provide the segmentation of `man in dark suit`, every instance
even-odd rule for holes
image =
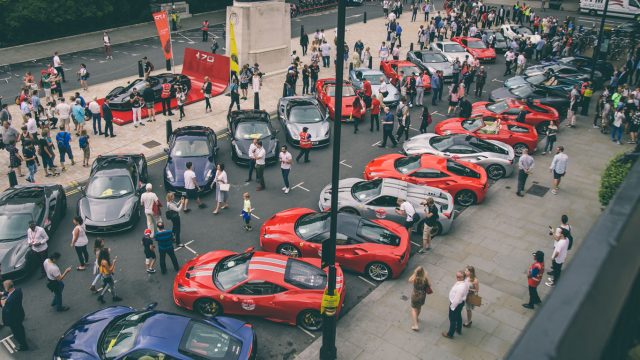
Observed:
[[[3,284],[5,289],[1,302],[2,306],[2,317],[3,323],[11,329],[14,337],[19,346],[18,351],[24,351],[28,350],[28,346],[26,340],[25,330],[23,324],[25,315],[22,303],[23,294],[21,289],[16,289],[12,281],[7,279]]]
[[[104,137],[108,137],[110,133],[111,138],[117,136],[113,134],[113,117],[111,109],[109,105],[109,99],[105,98],[104,102],[102,106],[102,116],[105,121],[105,128]]]

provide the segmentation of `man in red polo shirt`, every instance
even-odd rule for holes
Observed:
[[[376,131],[380,131],[380,125],[379,118],[380,108],[381,104],[377,97],[372,97],[371,104],[370,120],[371,124],[370,131],[373,132],[374,124],[375,122],[376,127]]]

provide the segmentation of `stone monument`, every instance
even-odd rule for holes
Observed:
[[[290,5],[281,0],[258,1],[254,0],[234,0],[233,6],[227,7],[226,36],[226,55],[230,56],[231,46],[230,42],[231,34],[229,25],[233,22],[238,58],[238,63],[241,69],[243,64],[250,64],[259,63],[262,72],[276,72],[285,70],[290,63],[291,45],[291,30]]]

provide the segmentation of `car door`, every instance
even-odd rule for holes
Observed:
[[[449,147],[443,155],[451,158],[464,160],[471,161],[476,159],[476,155],[477,153],[475,149],[469,145],[465,144],[457,144]]]
[[[286,291],[286,289],[276,284],[262,280],[249,280],[237,286],[229,292],[230,300],[226,303],[230,304],[225,306],[225,312],[239,314],[244,314],[254,316],[268,317],[273,315],[273,310],[275,295]]]
[[[346,235],[338,231],[336,235],[336,261],[343,267],[350,269],[358,270],[361,266],[358,266],[358,257],[367,253],[367,251],[360,246],[361,242],[357,239]]]
[[[451,180],[447,174],[437,169],[433,168],[421,168],[411,174],[410,177],[416,179],[414,182],[442,189],[446,189],[451,183]]]
[[[397,206],[397,197],[392,196],[388,195],[381,195],[376,198],[369,201],[366,205],[366,213],[363,213],[364,217],[371,219],[383,219],[398,222],[402,220],[400,216],[394,211]]]

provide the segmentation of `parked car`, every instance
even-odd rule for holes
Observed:
[[[504,36],[510,40],[520,37],[530,41],[535,45],[541,39],[540,35],[534,33],[532,29],[528,27],[523,25],[513,24],[505,24],[500,27],[500,31]]]
[[[475,58],[482,62],[482,61],[489,62],[495,62],[496,58],[496,53],[494,49],[486,46],[482,40],[472,37],[452,37],[450,40],[459,44],[468,52]]]
[[[561,118],[565,118],[570,103],[569,94],[563,90],[557,89],[547,89],[537,88],[530,85],[525,85],[511,89],[505,87],[501,87],[491,91],[489,99],[490,102],[496,102],[505,99],[511,98],[525,101],[529,103],[535,101],[539,101],[540,104],[550,106],[557,110]]]
[[[484,116],[496,116],[509,121],[515,121],[520,111],[521,106],[526,113],[525,123],[534,126],[539,134],[545,134],[549,123],[553,121],[558,122],[560,118],[557,110],[550,106],[543,105],[538,101],[531,101],[527,102],[514,99],[506,99],[496,102],[477,102],[472,105],[472,113]]]
[[[474,59],[473,55],[466,51],[464,47],[459,44],[455,42],[449,41],[436,41],[430,45],[430,49],[436,52],[440,53],[446,57],[448,61],[453,63],[457,57],[462,64],[464,62],[466,57],[468,63],[471,64]]]
[[[561,58],[551,59],[546,59],[540,62],[541,65],[553,65],[557,64],[564,65],[576,68],[584,71],[590,73],[592,68],[592,64],[593,58],[582,55],[573,55],[575,56]],[[609,62],[605,60],[597,60],[595,68],[596,71],[600,72],[605,79],[609,78],[613,75],[614,69],[613,65]]]
[[[166,73],[149,76],[147,80],[141,79],[137,79],[125,86],[120,86],[113,89],[106,95],[106,98],[110,100],[109,104],[112,110],[124,111],[131,110],[130,95],[135,88],[141,96],[143,91],[148,87],[152,88],[154,92],[156,102],[161,102],[162,85],[166,79],[169,84],[173,85],[173,91],[172,95],[175,96],[175,85],[181,85],[188,92],[191,88],[191,81],[188,76],[180,74]]]
[[[335,100],[336,80],[333,78],[327,78],[323,79],[319,79],[316,83],[316,96],[318,100],[328,111],[329,115],[332,120],[335,120]],[[357,95],[356,90],[349,81],[344,81],[342,89],[342,108],[341,121],[361,121],[363,118],[354,118],[352,113],[353,103]]]
[[[388,86],[387,87],[388,94],[383,101],[385,106],[393,107],[397,106],[400,100],[400,93],[396,87],[391,85],[389,80],[385,74],[380,70],[364,68],[360,68],[358,69],[354,69],[349,72],[349,78],[353,85],[358,90],[362,90],[362,83],[358,78],[358,73],[362,74],[363,79],[367,79],[371,83],[372,93],[374,95],[378,94],[382,83],[380,79],[382,78]]]
[[[444,82],[451,82],[453,78],[453,68],[452,64],[442,53],[431,50],[425,50],[411,51],[407,52],[407,60],[418,66],[421,70],[426,71],[431,75],[438,71],[443,71]]]
[[[307,127],[312,141],[312,147],[321,147],[329,145],[331,133],[328,113],[325,111],[316,98],[305,96],[282,97],[278,103],[278,116],[282,128],[285,132],[286,141],[295,146],[299,146],[299,135],[302,131],[303,127]]]
[[[416,65],[409,61],[403,60],[389,60],[385,61],[380,61],[380,70],[389,78],[392,85],[397,86],[399,82],[402,77],[401,72],[406,76],[412,76],[420,73],[420,69]],[[424,84],[425,91],[431,91],[430,78],[427,83],[428,84]]]
[[[184,172],[186,169],[186,162],[192,162],[192,169],[196,175],[196,183],[202,192],[210,191],[216,170],[216,157],[218,149],[217,142],[217,137],[215,133],[211,128],[203,126],[186,126],[174,130],[169,140],[169,147],[165,149],[167,156],[167,160],[164,172],[164,185],[167,190],[174,191],[186,195],[184,179]]]
[[[548,90],[556,90],[570,92],[574,85],[581,86],[584,81],[570,78],[566,78],[549,73],[542,73],[529,76],[515,76],[508,79],[504,82],[504,86],[511,89],[525,85],[531,85],[537,88]]]
[[[578,80],[583,82],[590,81],[590,73],[573,67],[562,64],[555,65],[550,65],[546,66],[542,65],[535,65],[527,68],[524,72],[524,76],[531,76],[539,74],[546,74],[569,79]],[[594,71],[593,84],[595,90],[603,88],[604,79],[602,75],[599,71]]]
[[[507,43],[506,39],[503,34],[499,31],[491,29],[483,29],[476,36],[480,38],[482,33],[487,33],[487,39],[490,39],[493,35],[495,38],[494,49],[496,53],[505,53],[509,47]]]
[[[241,110],[230,112],[227,117],[227,124],[230,136],[231,144],[231,151],[232,159],[235,163],[243,165],[248,165],[251,159],[249,153],[249,148],[255,139],[262,141],[262,145],[266,152],[266,164],[272,164],[277,162],[280,149],[279,142],[277,135],[278,131],[273,128],[270,121],[270,116],[265,110]]]

